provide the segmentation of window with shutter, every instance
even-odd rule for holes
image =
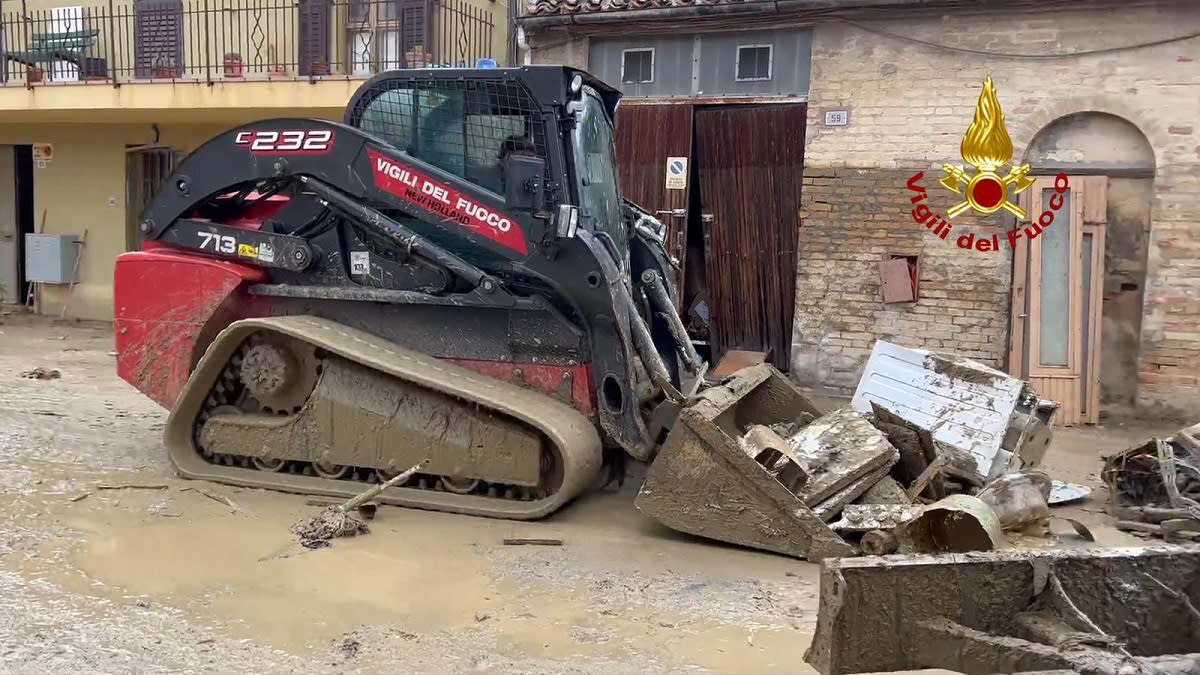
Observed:
[[[299,0],[299,62],[301,75],[324,75],[329,73],[330,35],[331,14],[332,6],[330,0]]]
[[[84,30],[84,11],[82,6],[50,7],[50,33],[68,34]],[[50,80],[58,82],[72,82],[79,81],[80,77],[78,63],[72,60],[56,58],[52,61],[50,71]]]
[[[368,0],[351,0],[347,41],[350,51],[349,60],[353,74],[366,75],[381,71],[403,68],[421,68],[430,65],[431,56],[427,38],[428,30],[428,14],[426,0],[385,0],[379,3]]]
[[[139,78],[164,78],[181,77],[184,68],[183,47],[183,0],[135,0],[135,76]]]
[[[183,153],[173,148],[159,147],[132,147],[126,146],[126,251],[132,251],[141,249],[141,235],[139,224],[142,212],[161,188],[166,179],[182,160]]]

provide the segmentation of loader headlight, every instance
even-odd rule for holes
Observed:
[[[569,89],[572,96],[577,96],[581,93],[583,84],[582,74],[576,73],[570,82]]]
[[[558,209],[556,227],[558,238],[573,238],[576,234],[578,226],[578,209],[572,205],[566,204],[561,204]]]

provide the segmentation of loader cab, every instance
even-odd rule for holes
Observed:
[[[529,214],[554,212],[561,203],[578,206],[579,226],[597,234],[613,252],[619,262],[628,269],[629,235],[623,218],[617,171],[613,117],[620,93],[584,72],[560,66],[531,66],[501,69],[434,69],[389,71],[366,81],[347,106],[345,123],[358,128],[451,175],[474,184],[511,209]],[[537,195],[519,195],[512,187],[513,182],[536,183]],[[531,167],[538,167],[541,160],[541,181],[530,181]]]
[[[568,103],[567,108],[574,121],[569,147],[573,161],[567,163],[573,170],[578,196],[577,204],[583,226],[594,233],[614,249],[614,256],[625,269],[629,269],[629,234],[624,217],[618,179],[613,119],[600,94],[594,87],[583,83],[581,77],[572,82],[570,89],[576,98]]]

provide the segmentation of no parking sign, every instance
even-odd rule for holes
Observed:
[[[666,184],[666,188],[673,190],[681,190],[686,189],[687,179],[687,157],[667,157]]]

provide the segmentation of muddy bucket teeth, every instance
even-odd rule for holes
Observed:
[[[815,417],[821,414],[779,371],[765,363],[742,369],[723,382],[702,392],[698,401],[683,410],[649,470],[634,503],[640,511],[673,530],[716,540],[815,561],[830,557],[853,555],[855,550],[827,526],[792,490],[738,442],[755,425],[791,424],[804,415]]]

